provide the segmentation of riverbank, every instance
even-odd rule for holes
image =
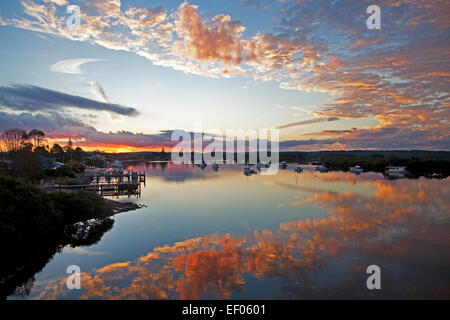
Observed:
[[[417,178],[421,176],[429,178],[445,178],[450,176],[450,152],[440,151],[435,152],[427,151],[356,151],[329,151],[307,152],[280,152],[280,161],[285,161],[289,163],[310,164],[308,163],[325,165],[331,171],[349,171],[349,167],[358,165],[362,167],[365,172],[370,171],[384,173],[387,166],[405,166],[410,178]]]
[[[112,228],[114,221],[111,217],[115,214],[137,209],[142,206],[131,202],[122,202],[105,199],[93,192],[80,191],[76,192],[43,192],[31,184],[21,182],[9,177],[0,176],[0,249],[5,257],[4,262],[0,266],[0,299],[4,298],[17,289],[25,291],[32,289],[27,287],[33,283],[32,276],[43,268],[54,255],[67,245],[76,246],[91,245],[97,242],[102,238],[103,234]]]

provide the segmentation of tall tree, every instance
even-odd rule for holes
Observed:
[[[50,150],[50,153],[57,155],[58,155],[64,152],[62,147],[58,144],[54,144]]]
[[[32,129],[28,134],[29,138],[30,139],[32,143],[34,148],[41,147],[42,147],[45,141],[45,133],[41,130],[36,129]]]
[[[66,146],[64,146],[64,151],[67,152],[72,151],[73,149],[73,143],[71,137],[69,137],[68,141]]]
[[[28,137],[27,133],[23,130],[15,128],[13,129],[9,129],[4,131],[2,135],[2,139],[4,147],[5,147],[6,151],[18,151],[25,147],[27,145],[28,141]]]
[[[73,153],[73,159],[79,161],[80,163],[83,159],[84,152],[81,147],[76,147]]]

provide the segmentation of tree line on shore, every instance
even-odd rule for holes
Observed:
[[[384,172],[387,166],[404,166],[409,173],[410,178],[418,178],[419,176],[444,178],[450,176],[450,152],[444,151],[424,151],[418,150],[398,151],[385,151],[377,150],[373,151],[359,150],[351,151],[328,151],[306,152],[288,152],[280,153],[280,160],[289,162],[323,164],[327,166],[329,170],[344,171],[348,171],[350,166],[360,165],[365,171]]]
[[[37,129],[33,129],[27,132],[21,129],[15,128],[5,130],[0,133],[0,154],[2,155],[0,165],[0,171],[5,174],[23,178],[33,181],[41,179],[46,176],[74,176],[75,173],[84,171],[84,166],[82,162],[85,153],[81,147],[75,147],[70,136],[66,145],[62,146],[59,144],[55,143],[50,147],[44,131]],[[57,162],[64,164],[56,168],[51,165]]]

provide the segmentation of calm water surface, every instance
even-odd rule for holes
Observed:
[[[63,249],[37,274],[30,294],[24,298],[41,299],[212,299],[221,298],[244,299],[361,298],[450,298],[450,179],[385,180],[381,174],[373,173],[354,174],[341,172],[317,173],[308,167],[303,174],[296,174],[292,169],[282,170],[275,176],[244,176],[238,166],[223,166],[215,173],[210,166],[203,170],[197,167],[155,163],[148,166],[135,166],[134,170],[146,170],[147,180],[140,199],[130,199],[148,207],[116,215],[114,226],[96,245]],[[374,264],[381,267],[381,290],[369,291],[366,286],[366,267]],[[67,290],[66,285],[66,267],[77,264],[81,269],[81,290]]]

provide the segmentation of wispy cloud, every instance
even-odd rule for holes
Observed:
[[[290,123],[282,125],[276,127],[276,129],[281,129],[293,127],[303,125],[311,124],[315,123],[319,123],[329,121],[336,121],[340,119],[336,117],[325,118],[319,117],[320,118],[315,118],[307,120]]]
[[[83,59],[71,59],[61,60],[53,64],[49,67],[50,71],[62,73],[73,74],[81,74],[85,73],[80,69],[80,66],[87,63],[101,61],[106,61],[103,59],[99,59],[85,58]]]
[[[97,81],[93,81],[89,83],[89,87],[91,88],[93,93],[105,102],[108,103],[110,103],[111,102],[104,89]]]

